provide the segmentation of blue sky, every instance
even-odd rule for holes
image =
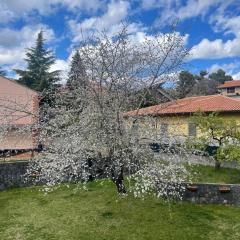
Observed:
[[[111,36],[119,29],[122,22],[128,22],[131,34],[138,39],[159,32],[167,32],[170,24],[178,18],[179,24],[177,31],[186,38],[185,45],[192,48],[190,57],[185,68],[196,73],[202,70],[206,70],[210,72],[215,71],[219,68],[224,69],[236,79],[240,79],[240,0],[131,0],[127,1],[121,0],[16,0],[0,0],[0,64],[7,72],[9,76],[15,76],[11,70],[12,68],[25,68],[24,59],[25,49],[33,45],[37,34],[40,29],[44,29],[47,42],[47,46],[54,50],[57,60],[52,70],[60,69],[67,73],[69,64],[73,50],[81,45],[82,36],[81,32],[86,36],[94,31],[106,29]]]

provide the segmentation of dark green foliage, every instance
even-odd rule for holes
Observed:
[[[72,58],[70,71],[69,74],[67,82],[67,86],[73,89],[78,87],[82,87],[86,86],[87,81],[86,77],[86,73],[85,68],[80,55],[79,51],[77,50],[73,56]]]
[[[179,76],[179,81],[177,82],[177,86],[175,90],[175,94],[178,98],[182,98],[190,96],[210,95],[218,93],[217,92],[217,87],[219,84],[229,80],[232,80],[232,77],[226,74],[224,71],[220,69],[215,73],[210,74],[207,78],[208,72],[204,70],[200,71],[199,75],[195,75],[187,71],[182,71]]]
[[[228,75],[226,75],[226,72],[224,70],[220,69],[218,71],[213,73],[209,75],[209,78],[216,81],[220,84],[222,84],[226,81],[228,81],[233,80],[232,76]]]
[[[136,99],[135,108],[142,108],[151,106],[159,104],[159,101],[155,94],[149,89],[144,89],[142,90],[137,92],[136,97],[135,95]]]
[[[201,70],[199,74],[201,78],[205,78],[205,76],[209,73],[205,70]]]
[[[199,75],[195,75],[195,80],[196,82],[194,87],[192,91],[192,95],[210,95],[215,94],[217,93],[217,89],[218,83],[213,79],[209,79],[211,78],[206,77],[208,73],[207,71],[203,70],[201,71],[200,71]]]
[[[43,31],[40,31],[37,38],[35,46],[27,49],[26,55],[27,69],[25,70],[15,69],[16,73],[20,75],[19,82],[37,91],[41,92],[48,89],[52,88],[59,79],[59,71],[50,72],[50,68],[55,62],[55,58],[52,52],[44,48],[44,44]]]
[[[204,150],[210,146],[215,146],[218,148],[213,152],[213,156],[216,164],[216,168],[220,168],[221,162],[226,161],[231,161],[238,160],[240,156],[240,148],[239,144],[240,136],[240,127],[235,119],[228,119],[218,116],[218,113],[212,113],[208,114],[200,112],[195,113],[191,120],[195,124],[202,134],[196,137],[196,143]],[[193,145],[194,143],[193,139],[192,141]]]
[[[178,80],[177,85],[176,89],[177,91],[177,95],[179,98],[183,98],[189,95],[191,95],[191,93],[196,82],[194,75],[187,71],[182,71],[179,75],[179,82]]]

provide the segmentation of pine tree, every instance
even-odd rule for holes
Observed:
[[[27,68],[28,69],[24,70],[15,69],[16,73],[20,75],[20,77],[19,82],[33,89],[41,92],[44,90],[49,89],[54,86],[54,83],[59,80],[59,72],[61,71],[55,71],[51,72],[49,71],[51,66],[55,63],[55,58],[52,52],[52,51],[47,50],[44,48],[44,44],[43,31],[41,30],[38,35],[37,37],[36,44],[35,46],[27,49],[25,61],[27,62]]]
[[[0,76],[5,76],[6,74],[6,73],[0,66]]]
[[[217,72],[214,72],[209,75],[209,78],[214,80],[218,82],[219,84],[223,84],[225,81],[229,81],[233,80],[232,76],[228,75],[227,75],[225,71],[221,69],[218,69]]]
[[[68,76],[67,85],[68,87],[73,89],[75,88],[82,87],[86,86],[87,81],[86,78],[86,73],[85,68],[80,55],[79,51],[77,50],[73,56],[72,59],[70,69]]]

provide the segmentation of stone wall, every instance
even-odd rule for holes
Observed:
[[[29,162],[26,161],[7,163],[0,163],[0,190],[1,190],[12,187],[19,187],[28,186],[29,184],[24,179],[24,174],[25,174],[28,163]]]
[[[240,205],[240,184],[227,184],[205,183],[198,183],[194,184],[184,183],[185,189],[183,196],[183,200],[188,201],[195,203],[206,204],[221,204]],[[14,187],[21,187],[30,186],[31,183],[25,181],[24,176],[28,164],[27,160],[26,162],[20,161],[22,162],[6,163],[0,163],[0,190],[3,190],[7,188]]]
[[[190,201],[194,203],[205,204],[223,204],[236,205],[240,205],[240,184],[225,184],[205,183],[199,183],[195,184],[186,184],[186,189],[183,196],[183,200]]]

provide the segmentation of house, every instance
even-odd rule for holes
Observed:
[[[0,138],[0,152],[3,153],[12,151],[19,152],[24,152],[36,149],[38,144],[37,142],[36,133],[30,128],[38,121],[38,117],[39,97],[38,93],[20,84],[13,80],[0,76],[0,131],[1,129]]]
[[[221,94],[225,96],[239,98],[240,100],[240,80],[233,80],[231,81],[227,81],[223,84],[222,84],[217,87],[220,93]]]
[[[219,116],[228,119],[233,118],[240,122],[240,101],[223,95],[210,95],[208,96],[203,96],[189,97],[169,102],[124,113],[124,117],[128,119],[133,119],[138,118],[139,122],[138,126],[141,130],[142,137],[151,140],[152,137],[163,140],[170,139],[171,137],[179,140],[186,139],[186,137],[195,137],[198,133],[196,127],[191,121],[191,116],[195,113],[199,111],[207,113],[215,112],[219,112]],[[149,115],[152,118],[148,118]]]

